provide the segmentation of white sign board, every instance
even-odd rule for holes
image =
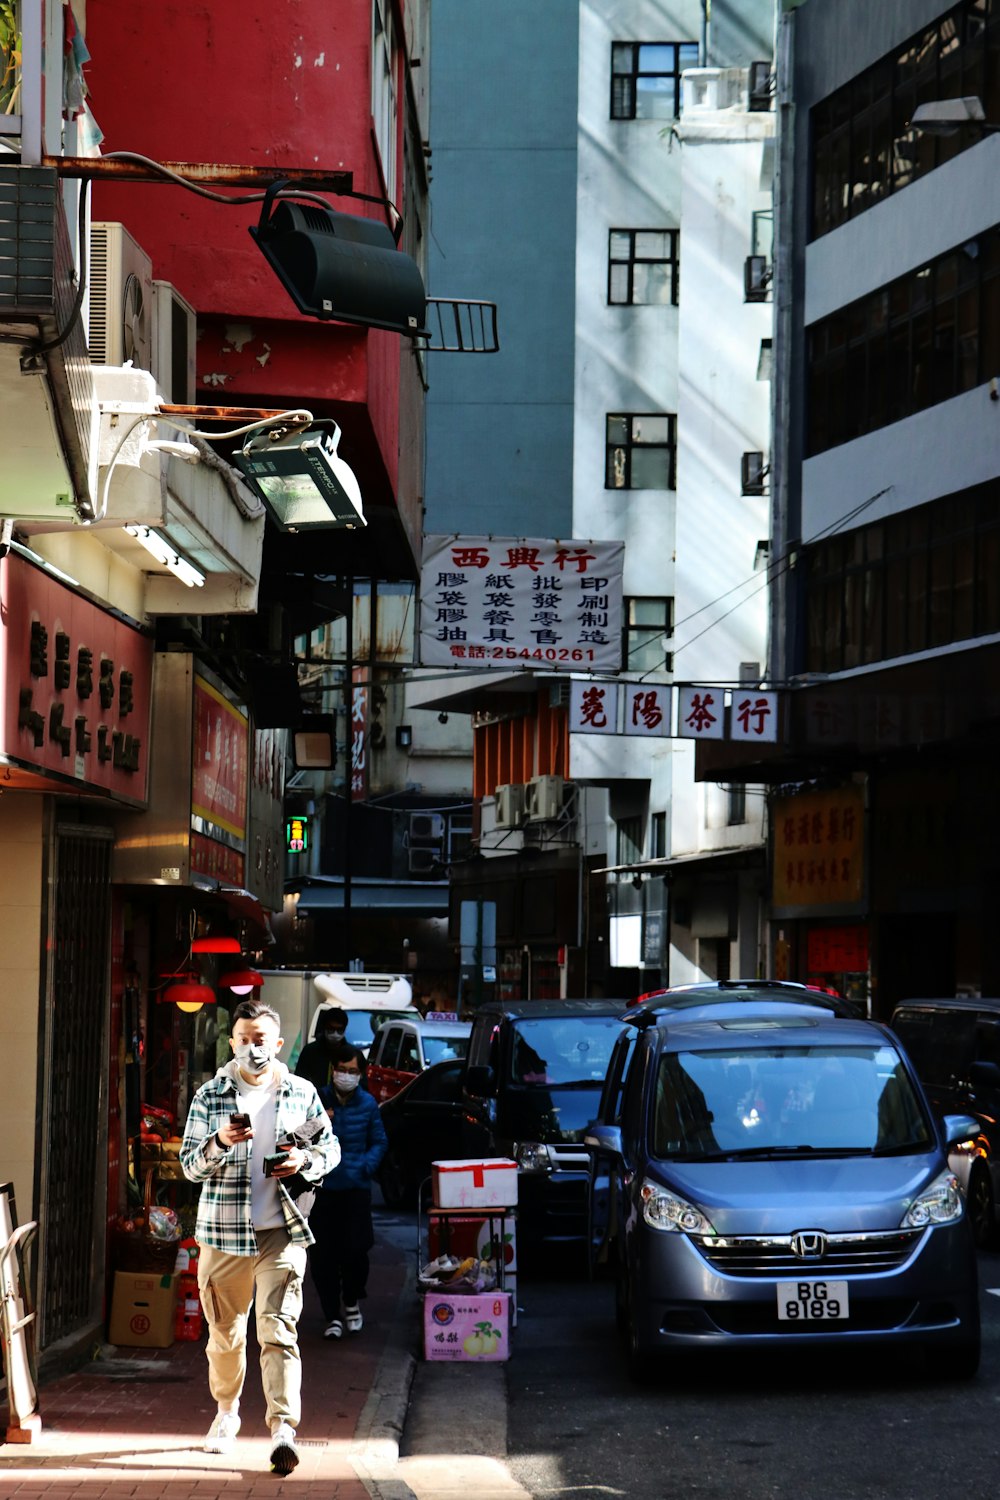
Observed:
[[[615,672],[621,670],[623,542],[427,535],[425,539],[421,572],[420,631],[420,666],[511,671],[518,668],[562,672],[589,670]]]
[[[776,742],[778,726],[778,695],[774,692],[748,690],[733,691],[731,709],[730,739],[734,741]]]
[[[691,685],[679,686],[678,733],[680,737],[699,739],[724,739],[724,691],[720,688]]]
[[[631,684],[625,690],[625,712],[624,733],[630,736],[663,737],[671,735],[671,688],[665,685],[651,686],[640,684]]]
[[[572,733],[604,734],[616,734],[617,730],[619,688],[617,684],[589,682],[576,679],[571,682],[569,717],[569,728]]]

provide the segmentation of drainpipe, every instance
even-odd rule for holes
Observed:
[[[774,305],[770,472],[771,488],[770,560],[772,568],[785,558],[789,543],[789,425],[792,336],[793,211],[795,107],[792,100],[793,14],[783,12],[778,16],[775,45],[776,91],[776,143],[773,194],[773,286]],[[771,580],[769,615],[770,637],[768,674],[772,682],[783,683],[787,678],[789,666],[788,628],[792,612],[788,607],[792,593],[787,568],[783,566]]]
[[[708,52],[711,0],[702,0],[701,10],[702,8],[700,43],[700,52],[699,65],[703,68],[708,67]]]

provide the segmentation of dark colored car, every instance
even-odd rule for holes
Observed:
[[[608,1063],[623,1025],[625,1000],[565,1000],[485,1004],[474,1015],[464,1087],[466,1109],[461,1123],[462,1157],[505,1156],[518,1163],[518,1248],[528,1254],[542,1243],[586,1242],[589,1155],[583,1143],[585,1130],[597,1111]]]
[[[641,1012],[615,1047],[597,1119],[586,1137],[593,1154],[590,1224],[592,1252],[614,1268],[618,1318],[631,1368],[636,1377],[695,1348],[716,1350],[885,1346],[930,1351],[938,1376],[968,1378],[979,1367],[980,1341],[976,1256],[961,1190],[945,1153],[973,1127],[967,1115],[936,1120],[907,1057],[888,1027],[832,1014],[828,1006],[774,1001]]]
[[[835,1015],[859,1017],[860,1011],[853,1003],[826,990],[792,981],[762,979],[698,982],[649,991],[639,997],[630,1006],[657,1010],[669,1007],[673,1011],[714,1001],[742,1001],[753,1002],[772,1000],[826,1007]]]
[[[950,1161],[966,1192],[969,1214],[978,1246],[984,1247],[996,1239],[998,1205],[1000,1201],[1000,998],[933,998],[904,1001],[895,1009],[890,1024],[903,1043],[934,1108],[940,1113],[964,1113],[976,1119],[978,1129],[970,1139],[957,1145]]]
[[[408,1207],[415,1203],[422,1185],[430,1179],[432,1161],[461,1156],[461,1123],[465,1113],[462,1085],[465,1069],[464,1059],[449,1059],[428,1067],[390,1099],[380,1106],[380,1115],[387,1134],[388,1146],[378,1173],[378,1181],[385,1203],[392,1208]]]

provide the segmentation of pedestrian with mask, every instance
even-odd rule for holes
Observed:
[[[296,1065],[296,1073],[312,1082],[318,1090],[331,1082],[331,1062],[333,1050],[346,1039],[348,1024],[348,1014],[340,1007],[325,1006],[318,1009],[313,1028],[313,1039],[303,1048]]]
[[[218,1408],[203,1447],[210,1453],[230,1453],[240,1429],[239,1405],[246,1374],[247,1323],[251,1304],[256,1305],[256,1329],[273,1471],[288,1475],[300,1462],[295,1437],[301,1414],[301,1364],[297,1337],[308,1248],[313,1241],[299,1189],[319,1183],[339,1160],[339,1148],[314,1085],[290,1073],[278,1057],[282,1044],[279,1014],[260,1000],[246,1000],[232,1011],[229,1042],[234,1057],[196,1091],[188,1115],[179,1158],[186,1178],[202,1185],[194,1233],[199,1245],[198,1284],[208,1329],[209,1388]]]
[[[340,1339],[344,1333],[358,1334],[364,1325],[360,1302],[366,1297],[370,1250],[375,1241],[371,1210],[371,1184],[388,1144],[377,1104],[364,1086],[367,1063],[363,1050],[343,1041],[332,1050],[332,1084],[319,1090],[340,1146],[340,1161],[324,1179],[317,1192],[310,1222],[315,1241],[309,1252],[309,1265],[326,1323],[324,1338]]]

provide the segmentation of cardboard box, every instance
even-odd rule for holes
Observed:
[[[510,1294],[495,1291],[479,1294],[449,1294],[430,1292],[424,1294],[424,1353],[427,1361],[474,1362],[501,1362],[510,1358]]]
[[[142,1348],[168,1348],[174,1343],[177,1278],[175,1274],[167,1274],[118,1271],[115,1275],[108,1339],[111,1344]]]
[[[473,1208],[514,1206],[517,1201],[517,1165],[513,1160],[501,1158],[438,1161],[432,1163],[432,1188],[434,1205],[441,1208]]]
[[[481,1260],[494,1260],[493,1235],[501,1241],[504,1275],[517,1270],[516,1219],[513,1215],[497,1215],[491,1219],[474,1213],[462,1214],[449,1213],[438,1216],[431,1208],[428,1213],[428,1260],[432,1260],[442,1254],[451,1254],[462,1260],[472,1255]]]

